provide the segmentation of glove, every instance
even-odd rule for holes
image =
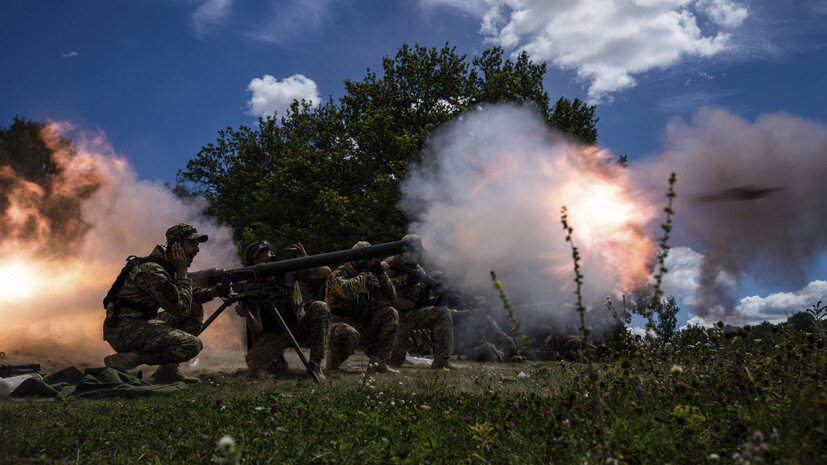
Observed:
[[[385,269],[381,262],[377,261],[376,260],[372,266],[371,264],[370,271],[376,274],[384,273]]]

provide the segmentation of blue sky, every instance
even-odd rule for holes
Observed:
[[[597,103],[599,144],[633,159],[644,159],[661,148],[665,125],[675,116],[689,118],[701,106],[714,104],[750,121],[763,114],[783,111],[822,125],[827,124],[826,1],[666,0],[662,1],[584,0],[577,2],[535,0],[277,1],[244,2],[229,0],[37,2],[3,2],[0,6],[0,45],[4,51],[0,76],[0,125],[8,125],[16,114],[37,120],[69,120],[82,127],[103,129],[117,152],[129,158],[142,178],[173,183],[176,172],[224,127],[254,124],[257,112],[280,107],[287,97],[342,95],[344,79],[362,80],[367,68],[378,69],[383,55],[393,55],[403,43],[439,46],[448,42],[470,56],[494,45],[502,45],[508,54],[526,48],[535,60],[550,64],[545,84],[553,101],[562,95]],[[765,283],[746,283],[743,295],[784,291]],[[808,280],[823,279],[827,260],[822,258]],[[262,105],[247,103],[256,95]]]

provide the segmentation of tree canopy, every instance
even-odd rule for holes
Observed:
[[[469,60],[447,44],[441,48],[403,45],[393,57],[383,57],[381,74],[369,70],[362,81],[345,80],[345,94],[336,102],[331,98],[316,106],[296,101],[285,115],[260,118],[257,127],[226,128],[218,132],[216,141],[203,147],[178,175],[177,192],[193,191],[209,199],[209,212],[232,227],[240,244],[266,238],[283,247],[300,240],[313,253],[342,249],[361,239],[377,242],[397,240],[405,233],[407,219],[398,207],[399,185],[412,163],[420,163],[426,140],[436,129],[465,110],[483,103],[518,102],[535,106],[551,126],[591,144],[597,138],[595,107],[561,97],[552,106],[543,82],[547,65],[533,63],[524,51],[513,61],[504,57],[502,48],[492,48]]]

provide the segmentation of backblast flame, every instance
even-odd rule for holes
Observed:
[[[228,266],[236,263],[230,232],[201,217],[202,205],[186,205],[161,186],[138,180],[127,161],[114,153],[102,132],[76,134],[76,146],[62,135],[74,129],[67,123],[50,123],[44,127],[40,137],[50,153],[55,172],[29,180],[9,166],[0,166],[0,322],[0,349],[10,356],[30,357],[50,368],[63,363],[100,366],[103,356],[113,351],[102,339],[103,311],[101,301],[129,254],[148,254],[170,224],[189,222],[208,232],[212,242],[196,259],[196,266]],[[236,321],[224,316],[204,336],[206,345],[220,348],[239,344],[241,340]]]

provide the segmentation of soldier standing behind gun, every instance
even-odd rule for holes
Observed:
[[[198,233],[193,226],[181,223],[171,227],[166,232],[166,249],[158,244],[147,257],[132,257],[121,273],[104,300],[106,315],[103,327],[104,338],[118,353],[104,357],[105,366],[126,369],[133,368],[141,364],[161,365],[152,377],[154,383],[167,383],[180,381],[197,382],[197,378],[184,378],[178,370],[179,363],[189,360],[199,353],[203,347],[202,342],[195,336],[200,330],[203,317],[202,303],[210,301],[218,295],[220,283],[209,289],[193,287],[192,281],[187,277],[187,270],[199,249],[199,244],[208,241],[208,235]]]
[[[264,377],[269,370],[274,374],[283,373],[289,368],[282,352],[292,345],[287,335],[283,333],[275,318],[268,309],[262,309],[239,302],[235,310],[238,315],[246,318],[247,326],[256,337],[245,358],[251,377]],[[296,323],[290,329],[299,344],[306,343],[310,348],[309,360],[313,365],[319,380],[325,379],[320,366],[328,346],[328,338],[331,315],[328,305],[321,301],[307,299],[307,302],[297,302],[298,313]],[[245,250],[243,260],[245,267],[270,262],[273,256],[270,244],[266,241],[259,241],[249,245]],[[321,267],[302,271],[307,273],[307,279],[314,274],[329,274],[329,267]],[[307,253],[301,243],[296,243],[290,250],[298,257],[306,257]],[[297,272],[298,278],[304,278],[301,272]]]
[[[327,370],[338,370],[341,364],[355,352],[357,346],[366,345],[365,351],[370,360],[369,371],[398,373],[388,363],[399,323],[398,312],[390,305],[396,298],[396,291],[381,262],[377,260],[363,260],[342,265],[329,276],[326,285],[325,301],[329,304],[333,317],[331,328],[331,343],[327,364]],[[370,243],[360,240],[352,248],[368,247]]]
[[[434,336],[433,344],[434,360],[431,365],[431,369],[456,369],[457,367],[449,363],[454,346],[454,337],[451,310],[444,306],[422,305],[428,293],[427,287],[423,281],[429,278],[419,263],[420,250],[410,250],[389,258],[383,263],[397,292],[397,298],[393,305],[398,309],[400,323],[390,361],[392,366],[399,366],[404,362],[411,336],[414,330],[425,330],[429,335],[432,331]],[[419,235],[408,234],[402,240],[421,242]]]

